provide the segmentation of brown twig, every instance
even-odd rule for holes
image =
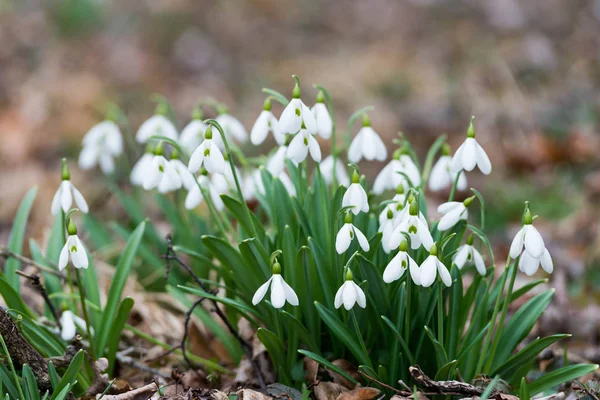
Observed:
[[[158,391],[159,387],[156,383],[153,382],[149,384],[134,390],[116,395],[107,395],[103,396],[103,399],[108,400],[143,400],[148,399],[154,395]]]
[[[433,394],[439,394],[455,396],[479,396],[483,393],[483,389],[474,386],[467,383],[456,381],[435,381],[425,375],[418,365],[409,367],[409,372],[418,384],[427,390],[430,390],[434,392]]]
[[[597,394],[595,393],[583,384],[576,380],[574,386],[573,384],[573,389],[577,391],[578,390],[585,392],[590,397],[595,400],[600,400]]]
[[[215,312],[226,326],[229,331],[238,341],[242,347],[252,366],[262,390],[266,387],[260,367],[254,359],[253,355],[252,346],[243,338],[241,336],[237,330],[231,323],[226,315],[220,308],[216,300],[212,299],[209,299],[213,306]],[[169,233],[166,237],[167,243],[167,250],[164,256],[167,262],[166,269],[166,274],[168,274],[171,266],[169,261],[176,261],[204,291],[210,293],[210,291],[206,284],[195,274],[191,268],[178,257],[173,247],[171,235]],[[187,326],[184,335],[187,336]],[[198,302],[205,300],[202,297]],[[194,304],[192,308],[193,309],[198,304]],[[186,315],[186,319],[190,318]],[[191,311],[188,312],[191,316]]]
[[[33,274],[28,274],[20,270],[14,271],[19,275],[31,281],[31,286],[40,293],[54,318],[57,324],[59,329],[63,329],[62,328],[58,314],[54,305],[49,297],[47,292],[41,281],[41,277],[39,273]]]
[[[16,253],[8,249],[3,247],[4,248],[0,248],[0,257],[6,259],[10,258],[14,258],[26,265],[29,265],[39,270],[56,276],[60,278],[64,281],[68,280],[66,276],[60,272],[50,268],[35,261],[31,259]]]
[[[382,382],[366,374],[362,371],[358,369],[358,372],[362,377],[366,379],[374,382],[379,385],[383,387],[391,390],[398,394],[405,396],[412,394],[411,392],[404,391],[393,387]]]

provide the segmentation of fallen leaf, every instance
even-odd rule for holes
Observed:
[[[348,390],[338,383],[330,382],[321,382],[316,386],[314,388],[314,395],[317,400],[336,400],[342,393]]]
[[[266,400],[274,398],[258,392],[250,389],[242,389],[236,393],[238,397],[239,400]]]
[[[361,377],[355,365],[348,361],[344,359],[333,360],[332,364],[338,367],[352,377],[358,381],[359,381]],[[356,384],[355,384],[346,378],[338,374],[333,371],[328,370],[329,375],[332,377],[333,381],[340,384],[349,389],[355,388]]]
[[[337,398],[337,400],[370,400],[376,398],[381,393],[378,389],[370,387],[357,387],[351,391],[340,394]]]
[[[304,357],[303,363],[304,363],[305,376],[305,380],[310,384],[315,384],[317,381],[317,377],[319,369],[319,365],[317,362],[312,359],[308,357]]]

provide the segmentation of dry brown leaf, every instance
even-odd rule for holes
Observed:
[[[304,361],[303,359],[304,364],[305,376],[306,381],[310,384],[315,384],[317,381],[317,377],[319,369],[319,364],[315,361],[312,359],[308,357],[304,357]]]
[[[236,393],[238,397],[239,400],[265,400],[272,399],[272,397],[266,395],[256,391],[249,389],[242,389]]]
[[[338,367],[352,377],[358,381],[359,381],[361,377],[355,365],[348,361],[344,359],[333,360],[332,364]],[[327,370],[329,374],[332,378],[334,382],[338,383],[349,389],[355,388],[356,384],[355,384],[346,378],[338,374],[333,371]]]
[[[412,400],[414,399],[414,395],[409,395],[411,396],[406,397],[399,395],[395,395],[391,397],[390,400]],[[417,392],[419,393],[417,394],[418,400],[428,400],[430,399],[421,392]]]
[[[357,387],[351,391],[340,394],[337,398],[337,400],[370,400],[376,398],[381,393],[378,389],[370,387]]]
[[[342,394],[348,390],[338,383],[330,382],[321,382],[316,386],[314,388],[314,394],[317,400],[334,400],[338,398]]]

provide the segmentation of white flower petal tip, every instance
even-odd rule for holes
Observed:
[[[285,304],[286,300],[291,306],[298,306],[299,300],[295,292],[285,281],[280,274],[274,273],[269,280],[259,287],[255,293],[252,300],[253,305],[257,305],[262,301],[270,286],[271,290],[271,296],[270,300],[273,307],[276,308],[282,308]]]
[[[321,162],[321,151],[318,143],[313,134],[312,134],[306,129],[302,129],[294,136],[287,149],[287,158],[294,162],[296,165],[304,161],[310,153],[312,159],[316,162]]]
[[[436,255],[430,255],[422,264],[420,268],[420,284],[424,287],[428,287],[432,285],[435,281],[437,275],[439,274],[441,279],[445,286],[450,287],[452,283],[452,279],[448,270],[446,266],[440,261]]]
[[[66,213],[71,209],[74,200],[77,207],[82,213],[89,213],[89,208],[87,202],[79,190],[68,180],[63,180],[53,198],[51,206],[51,211],[52,215],[57,215],[61,210]]]
[[[430,190],[434,192],[440,191],[452,187],[458,175],[457,190],[463,191],[467,189],[467,181],[465,173],[461,171],[453,172],[452,165],[452,157],[448,155],[442,155],[433,167],[430,174],[428,185]]]
[[[177,130],[171,121],[163,115],[154,115],[143,123],[138,130],[136,136],[136,140],[140,143],[145,143],[153,136],[163,136],[175,141],[179,140]]]
[[[343,305],[346,310],[351,310],[356,303],[362,308],[366,308],[366,297],[363,290],[352,280],[346,280],[338,290],[335,296],[334,303],[335,309],[339,308]]]
[[[343,197],[342,203],[342,207],[351,207],[350,211],[356,215],[357,215],[361,212],[368,212],[369,208],[368,197],[366,192],[362,186],[358,183],[352,183],[348,188],[345,193]]]
[[[332,120],[326,105],[322,102],[318,102],[313,106],[312,111],[314,115],[316,122],[317,127],[317,131],[320,136],[325,139],[329,139],[332,135],[333,125]]]
[[[346,170],[345,164],[341,161],[339,157],[336,157],[334,166],[334,159],[333,155],[329,155],[320,163],[319,168],[324,180],[327,185],[332,185],[335,181],[338,185],[342,185],[346,187],[350,186],[350,179]]]
[[[477,249],[473,246],[469,244],[463,244],[458,250],[454,256],[453,259],[454,264],[461,270],[465,265],[474,265],[478,273],[484,277],[487,273],[485,263],[482,256]]]
[[[279,123],[270,110],[263,110],[257,119],[251,130],[250,137],[251,143],[256,146],[262,144],[267,137],[269,132],[273,133],[274,138],[279,145],[285,145],[285,135],[280,131]]]
[[[445,231],[450,229],[456,225],[460,220],[466,220],[468,216],[468,211],[466,207],[463,202],[448,202],[443,204],[438,207],[438,212],[442,213],[443,215],[439,222],[437,227],[439,231]]]
[[[479,144],[474,137],[468,137],[459,148],[453,157],[452,162],[452,170],[455,174],[462,170],[467,171],[472,171],[477,166],[483,174],[488,175],[492,172],[492,165],[485,151]]]
[[[203,165],[209,173],[225,174],[225,160],[221,151],[212,139],[205,139],[193,152],[188,165],[188,168],[191,173],[196,173]]]
[[[350,222],[346,222],[338,232],[336,236],[336,250],[338,254],[342,254],[347,251],[352,241],[355,239],[358,241],[359,245],[363,251],[368,252],[370,248],[369,242],[364,234]]]

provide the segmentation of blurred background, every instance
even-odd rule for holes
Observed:
[[[558,289],[554,304],[544,317],[550,331],[569,331],[585,341],[596,342],[600,327],[600,311],[595,302],[600,284],[598,223],[600,192],[600,0],[433,0],[305,1],[275,0],[222,1],[166,0],[52,0],[0,0],[0,243],[5,243],[18,203],[28,188],[36,184],[40,189],[29,234],[41,238],[50,220],[50,202],[58,185],[60,157],[70,157],[74,183],[92,198],[102,199],[106,192],[99,171],[83,174],[74,169],[83,134],[103,118],[108,101],[116,103],[128,114],[133,132],[153,113],[152,93],[162,93],[174,106],[180,130],[188,121],[197,99],[209,96],[226,103],[249,131],[263,105],[262,87],[271,87],[289,96],[293,87],[292,73],[301,76],[304,102],[311,105],[317,92],[310,86],[315,82],[328,88],[334,100],[338,127],[344,129],[348,117],[354,110],[369,104],[376,108],[371,114],[373,126],[391,147],[391,140],[402,130],[422,157],[439,134],[446,133],[454,150],[463,140],[471,115],[476,115],[477,138],[490,156],[494,169],[490,177],[469,173],[469,183],[485,194],[489,233],[500,246],[497,259],[501,260],[519,224],[524,200],[530,200],[540,228],[557,266],[549,284]],[[372,179],[382,165],[369,164],[362,170]]]

